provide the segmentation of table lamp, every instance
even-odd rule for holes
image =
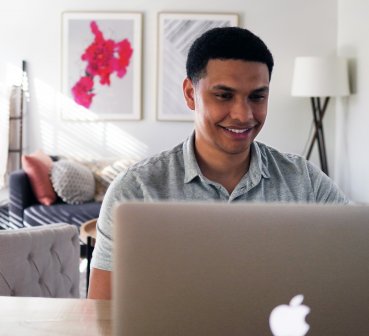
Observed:
[[[351,93],[349,91],[348,74],[347,59],[338,57],[297,57],[295,61],[291,92],[292,96],[301,97],[310,97],[315,128],[313,136],[310,143],[306,158],[309,160],[315,142],[317,142],[321,167],[322,171],[328,175],[328,168],[323,126],[323,118],[329,102],[330,97],[347,96]],[[325,98],[322,103],[321,98]]]

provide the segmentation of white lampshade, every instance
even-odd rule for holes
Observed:
[[[350,94],[349,89],[348,72],[347,59],[338,57],[296,57],[295,63],[291,94],[293,96],[308,97],[322,97],[343,96],[347,96]]]

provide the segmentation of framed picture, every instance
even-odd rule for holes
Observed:
[[[182,91],[182,84],[186,74],[185,65],[188,51],[193,41],[203,33],[211,28],[238,25],[238,14],[209,14],[159,13],[158,26],[159,43],[158,48],[158,55],[157,120],[190,121],[194,119],[193,112],[187,108]]]
[[[62,118],[69,120],[141,120],[141,77],[142,13],[98,13],[64,12],[62,18],[62,103]]]

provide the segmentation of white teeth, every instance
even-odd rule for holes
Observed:
[[[226,128],[227,130],[235,133],[240,134],[245,132],[249,129],[236,129]]]

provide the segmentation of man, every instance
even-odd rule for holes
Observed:
[[[111,284],[112,208],[115,202],[134,199],[147,201],[162,200],[219,200],[229,202],[247,201],[266,202],[347,202],[346,198],[332,181],[317,168],[300,156],[281,153],[263,144],[254,141],[266,120],[270,80],[273,67],[273,57],[264,43],[248,30],[233,27],[212,29],[204,34],[194,42],[189,52],[186,66],[187,76],[183,84],[183,92],[187,105],[195,114],[195,132],[184,142],[173,149],[136,164],[114,180],[105,197],[97,226],[98,237],[93,257],[89,297],[94,298],[111,299]]]

